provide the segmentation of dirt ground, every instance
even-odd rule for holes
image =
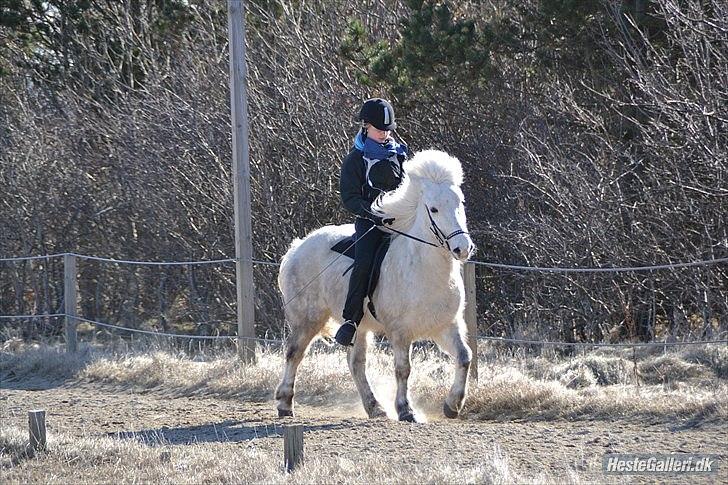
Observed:
[[[27,381],[20,383],[4,383],[0,392],[0,405],[3,425],[27,426],[27,410],[46,408],[48,433],[61,432],[75,436],[103,436],[152,441],[162,438],[168,445],[181,446],[191,443],[214,443],[249,447],[282,453],[282,424],[295,423],[305,425],[305,452],[307,457],[345,456],[355,462],[362,458],[378,459],[410,466],[426,463],[430,465],[473,466],[497,446],[510,460],[511,467],[526,476],[537,476],[542,473],[566,479],[574,474],[583,482],[645,482],[658,481],[662,483],[728,482],[727,449],[728,423],[706,424],[697,427],[675,424],[614,421],[484,422],[428,417],[429,422],[416,424],[401,423],[385,418],[368,420],[358,404],[335,408],[297,405],[297,417],[280,419],[276,416],[273,402],[259,403],[203,398],[175,398],[152,393],[137,393],[84,383],[68,382],[52,386]],[[601,471],[601,460],[605,453],[631,453],[708,453],[720,455],[723,466],[716,476],[604,476]]]

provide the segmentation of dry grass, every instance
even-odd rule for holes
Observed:
[[[14,380],[26,382],[30,380],[44,379],[48,381],[59,381],[76,377],[92,357],[90,348],[84,347],[81,352],[70,354],[56,348],[34,344],[25,344],[19,339],[14,339],[5,342],[0,349],[0,375],[3,380]]]
[[[255,445],[255,441],[199,443],[174,445],[161,439],[124,439],[95,435],[70,436],[57,431],[49,435],[49,450],[35,455],[26,451],[27,430],[5,426],[0,429],[0,479],[4,483],[96,483],[100,482],[211,483],[251,482],[262,483],[511,483],[580,481],[578,474],[556,479],[545,475],[527,476],[515,472],[509,457],[496,447],[485,450],[481,461],[465,467],[448,466],[442,461],[408,464],[365,456],[354,461],[343,455],[320,455],[308,458],[304,466],[292,474],[283,472],[280,455]],[[681,420],[691,426],[727,418],[728,387],[723,370],[728,351],[725,347],[664,354],[644,352],[634,364],[630,353],[598,352],[571,358],[517,356],[485,347],[480,355],[480,385],[472,387],[464,411],[464,419],[487,420],[615,419],[660,422]],[[64,380],[93,383],[114,389],[150,392],[172,396],[200,396],[239,400],[268,401],[277,383],[283,360],[280,351],[259,350],[257,365],[242,365],[231,352],[199,358],[163,350],[115,354],[89,348],[74,356],[51,348],[31,347],[0,351],[0,377],[3,383]],[[309,355],[300,368],[297,402],[325,406],[359,402],[341,350],[320,348]],[[441,403],[449,387],[453,374],[451,361],[434,349],[414,352],[410,389],[421,415],[439,415]],[[392,359],[389,353],[378,349],[370,354],[368,373],[378,398],[391,408],[393,396]]]
[[[304,465],[290,474],[284,472],[280,455],[239,444],[226,443],[173,446],[163,443],[151,446],[136,440],[121,440],[103,437],[78,437],[54,433],[49,439],[48,450],[34,455],[25,452],[26,434],[17,428],[0,428],[0,469],[3,483],[159,483],[163,484],[234,483],[487,483],[499,484],[520,483],[551,483],[546,476],[526,477],[514,472],[507,457],[497,448],[484,452],[481,462],[471,467],[458,467],[443,465],[429,466],[425,463],[409,466],[393,465],[381,460],[362,459],[355,462],[344,457],[308,458]],[[577,477],[570,477],[574,483]]]
[[[664,354],[647,352],[634,363],[628,353],[600,351],[566,360],[552,357],[516,357],[486,349],[480,360],[480,385],[471,387],[464,411],[464,418],[485,420],[614,419],[647,419],[654,421],[691,420],[697,422],[728,418],[728,384],[725,373],[728,348],[717,347]],[[0,374],[4,380],[9,378],[23,380],[41,376],[52,380],[73,378],[121,389],[152,391],[171,396],[200,396],[259,401],[269,401],[279,379],[283,361],[280,351],[259,350],[257,365],[243,365],[229,352],[197,360],[182,354],[159,350],[138,354],[111,355],[89,349],[75,356],[48,349],[37,348],[16,353],[0,352]],[[357,403],[358,397],[347,368],[344,353],[337,350],[320,349],[310,353],[300,366],[296,402],[314,405]],[[449,388],[453,373],[451,361],[434,349],[414,352],[410,390],[416,407],[426,415],[439,415],[441,403]],[[367,371],[376,395],[391,414],[394,391],[393,364],[389,352],[377,350],[370,353]]]
[[[687,362],[699,364],[706,366],[719,378],[728,380],[728,347],[724,346],[700,346],[691,348],[684,354],[684,358]]]

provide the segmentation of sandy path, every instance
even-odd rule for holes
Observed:
[[[298,405],[296,418],[276,418],[273,403],[254,403],[220,399],[167,397],[154,393],[139,393],[73,382],[49,388],[24,381],[23,385],[5,383],[0,391],[0,411],[3,425],[27,426],[27,411],[34,408],[47,409],[49,433],[57,431],[72,435],[109,435],[142,440],[161,436],[172,445],[183,446],[189,442],[231,443],[282,453],[281,425],[293,422],[305,425],[306,457],[344,456],[354,461],[367,458],[411,465],[421,464],[475,467],[497,445],[510,459],[511,467],[529,477],[544,472],[552,476],[567,477],[572,470],[585,481],[604,482],[607,478],[600,472],[603,453],[653,452],[710,453],[721,455],[723,466],[719,474],[711,479],[728,483],[728,422],[687,428],[676,425],[617,421],[612,423],[602,421],[488,422],[437,419],[423,424],[401,423],[384,418],[372,420],[366,419],[360,407],[329,408]],[[676,483],[695,482],[696,476],[681,477]],[[656,478],[632,477],[639,482]]]

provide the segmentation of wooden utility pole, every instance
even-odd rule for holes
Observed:
[[[230,85],[232,134],[235,236],[237,302],[238,350],[240,358],[245,362],[255,362],[254,339],[255,336],[254,287],[252,268],[252,242],[249,152],[247,94],[246,89],[245,33],[244,10],[242,0],[228,0]]]

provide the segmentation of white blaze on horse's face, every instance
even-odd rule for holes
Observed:
[[[442,233],[442,237],[446,238],[451,235],[456,234],[447,240],[447,244],[443,243],[445,247],[449,246],[452,255],[456,260],[465,261],[472,255],[475,247],[467,231],[467,227],[464,204],[464,197],[460,187],[453,185],[438,184],[426,191],[427,195],[424,200],[426,208],[429,212],[429,217],[435,223]]]

